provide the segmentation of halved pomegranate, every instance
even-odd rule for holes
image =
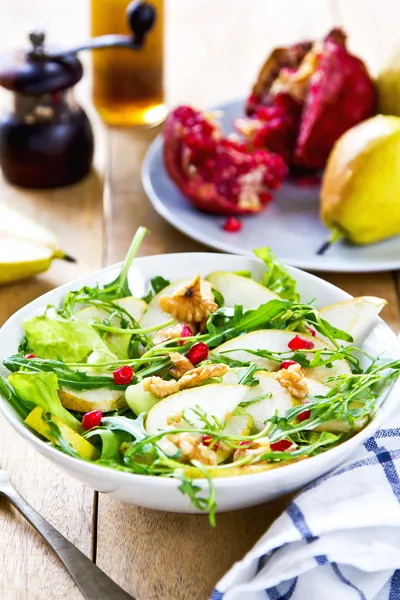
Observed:
[[[180,106],[171,112],[166,121],[164,131],[164,161],[169,174],[183,194],[198,208],[206,212],[227,215],[258,213],[271,199],[270,191],[279,187],[287,172],[287,168],[282,157],[264,149],[251,149],[248,144],[225,136],[219,126],[206,114],[187,106]]]
[[[246,112],[249,118],[237,120],[237,128],[257,147],[264,147],[281,154],[289,165],[315,170],[322,169],[336,140],[351,127],[373,115],[376,107],[376,94],[374,85],[363,62],[349,53],[346,47],[346,36],[340,29],[333,29],[322,42],[309,42],[275,50],[268,59],[261,71],[246,105]]]

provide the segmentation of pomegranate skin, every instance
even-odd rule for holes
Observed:
[[[199,111],[187,106],[180,106],[169,114],[164,127],[164,142],[163,149],[165,166],[172,180],[191,203],[204,212],[230,216],[260,212],[271,201],[271,190],[277,189],[288,172],[286,165],[281,157],[265,149],[252,149],[245,143],[227,138],[219,127]]]
[[[250,119],[238,121],[237,127],[255,146],[267,148],[280,154],[290,167],[315,171],[323,169],[335,142],[350,128],[375,114],[377,102],[375,87],[363,62],[349,53],[346,47],[346,35],[339,29],[333,29],[322,42],[309,42],[275,50],[266,61],[247,101],[246,112]],[[301,105],[299,114],[294,104],[290,105],[289,98]],[[280,115],[273,115],[277,110],[279,104]],[[285,101],[286,107],[280,99]]]
[[[362,61],[348,52],[345,45],[345,37],[338,35],[335,31],[327,36],[319,63],[315,72],[311,77],[309,90],[306,98],[300,123],[300,128],[294,158],[295,165],[316,170],[322,169],[325,165],[331,150],[337,139],[350,128],[375,114],[377,101],[375,88],[366,68]]]

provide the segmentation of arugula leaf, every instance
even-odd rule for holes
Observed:
[[[99,427],[91,430],[84,434],[84,439],[90,439],[99,435],[102,445],[100,461],[110,461],[121,462],[121,455],[119,449],[122,442],[124,441],[119,434],[111,430]]]
[[[254,254],[264,262],[268,269],[264,276],[263,285],[272,291],[276,293],[282,298],[295,302],[299,302],[300,297],[296,290],[296,280],[292,277],[291,277],[282,263],[268,247],[264,247],[256,250],[254,250]]]
[[[129,434],[136,440],[140,440],[144,439],[148,435],[144,427],[144,422],[145,414],[143,413],[135,419],[130,418],[121,416],[103,417],[102,422],[102,426],[107,427],[111,430],[116,430],[123,431]]]
[[[98,374],[88,375],[86,372],[73,369],[61,361],[41,359],[37,358],[33,359],[27,359],[19,355],[14,355],[3,361],[4,366],[11,372],[16,372],[22,369],[27,372],[54,372],[57,376],[60,387],[65,387],[70,389],[81,390],[97,389],[105,387],[112,390],[122,390],[126,389],[127,385],[119,384],[115,384],[112,375],[96,375]]]
[[[142,297],[142,301],[143,300],[148,304],[155,295],[161,291],[170,284],[170,281],[166,279],[161,276],[157,276],[152,278],[150,282],[151,286],[150,290],[146,296]]]
[[[82,430],[81,423],[67,410],[61,404],[58,394],[58,380],[55,373],[45,372],[30,373],[26,372],[19,372],[10,374],[8,380],[15,392],[22,400],[26,406],[32,410],[35,406],[39,406],[44,410],[49,412],[74,430],[79,432]]]
[[[116,361],[116,357],[111,353],[107,346],[89,323],[77,320],[68,320],[61,318],[51,318],[45,314],[29,318],[22,323],[28,343],[29,349],[32,353],[42,358],[55,359],[61,359],[67,362],[83,362],[94,350],[99,358],[108,359],[108,362]]]

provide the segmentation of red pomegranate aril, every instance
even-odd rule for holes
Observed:
[[[240,447],[248,447],[250,446],[252,442],[250,441],[241,441],[239,444]]]
[[[203,445],[208,446],[212,445],[212,449],[216,451],[219,447],[220,445],[219,441],[216,441],[215,438],[209,435],[205,435],[202,437],[202,441]]]
[[[98,410],[94,410],[83,415],[82,422],[82,426],[85,431],[89,430],[95,427],[100,426],[103,415],[103,413],[102,412]]]
[[[314,344],[313,342],[302,337],[298,335],[296,335],[288,344],[289,349],[293,350],[292,351],[304,349],[312,349],[314,348]]]
[[[305,327],[307,331],[311,336],[316,337],[316,330],[312,327],[306,324]]]
[[[113,376],[114,382],[118,385],[126,385],[130,384],[133,378],[134,374],[133,368],[127,365],[122,367],[121,367],[116,370],[113,372]]]
[[[187,356],[191,363],[195,365],[207,359],[209,351],[209,349],[207,345],[201,342],[197,342],[192,346],[188,352]]]
[[[33,359],[37,358],[37,356],[33,354],[25,354],[24,358],[27,359]]]
[[[279,452],[283,452],[285,451],[292,446],[292,442],[289,440],[280,440],[280,441],[273,443],[270,444],[270,449],[273,451]]]
[[[187,325],[184,325],[181,330],[180,335],[180,337],[189,337],[193,336],[193,332],[191,328]],[[181,340],[177,343],[180,345],[183,345],[188,342],[184,341],[186,340]]]
[[[223,226],[223,229],[228,232],[237,232],[241,230],[243,226],[242,222],[237,218],[232,216],[226,220]]]
[[[302,422],[309,419],[311,415],[311,411],[309,410],[305,410],[297,416],[298,421]]]
[[[296,361],[292,360],[286,360],[282,362],[280,366],[280,369],[288,369],[290,366],[298,364]]]

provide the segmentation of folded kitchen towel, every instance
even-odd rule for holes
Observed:
[[[222,578],[211,596],[212,600],[400,600],[400,415],[397,411],[378,432],[356,451],[351,460],[310,485],[301,492],[247,555]]]

